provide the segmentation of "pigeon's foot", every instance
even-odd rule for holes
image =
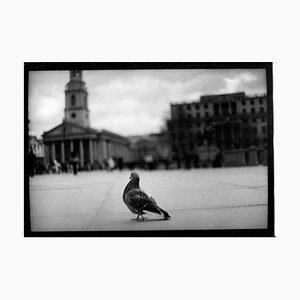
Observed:
[[[137,218],[135,219],[138,221],[144,221],[145,219],[143,215],[142,214],[138,214]],[[140,217],[141,217],[141,218],[140,219]]]

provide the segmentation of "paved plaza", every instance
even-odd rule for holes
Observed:
[[[76,177],[72,174],[57,174],[36,176],[30,179],[31,226],[33,231],[92,231],[121,230],[177,230],[232,229],[254,229],[267,227],[267,209],[268,205],[267,188],[267,168],[262,166],[252,167],[213,169],[171,170],[161,170],[153,171],[137,170],[141,179],[140,186],[155,198],[158,204],[171,215],[171,220],[163,220],[162,216],[148,213],[144,222],[133,220],[136,216],[131,213],[123,202],[122,195],[125,185],[129,182],[130,170],[108,172],[104,171],[80,172]]]

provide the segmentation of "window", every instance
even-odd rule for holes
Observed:
[[[262,106],[263,102],[263,99],[260,99],[259,101],[259,105],[260,103]]]
[[[205,117],[208,118],[209,117],[209,113],[207,112],[205,112]]]
[[[255,108],[252,108],[251,111],[252,114],[255,114]]]
[[[255,127],[253,127],[253,134],[255,134],[256,136],[257,132],[257,128]]]
[[[188,110],[191,110],[191,106],[189,104],[187,107]]]
[[[252,120],[253,123],[256,123],[256,119],[254,117]]]
[[[214,103],[214,107],[213,105],[214,109],[215,116],[219,116],[219,104],[218,103]]]
[[[198,113],[196,115],[198,120],[199,118],[200,120],[200,114]]]
[[[254,100],[252,100],[250,101],[251,105],[254,105]]]
[[[73,112],[71,115],[71,118],[74,118],[72,119],[76,118],[76,113]]]
[[[76,98],[74,94],[72,95],[71,96],[71,105],[74,106],[76,105]]]
[[[237,111],[237,109],[236,102],[231,102],[231,111],[233,115],[236,115]]]
[[[262,132],[265,133],[267,132],[266,127],[267,126],[262,126]]]
[[[196,105],[196,109],[198,110],[199,109],[199,105],[197,103]]]
[[[242,101],[242,105],[245,105],[246,104],[244,100]]]
[[[247,110],[245,109],[243,109],[243,114],[246,114],[247,112]]]
[[[208,104],[206,104],[204,106],[206,110],[208,108]]]
[[[262,107],[260,107],[260,112],[263,113],[264,113],[264,108]]]
[[[226,102],[222,103],[221,102],[221,106],[222,112],[224,116],[228,116],[229,114],[229,104]]]

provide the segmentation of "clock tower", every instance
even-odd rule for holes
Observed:
[[[89,118],[89,112],[87,103],[87,99],[88,93],[86,88],[85,83],[82,79],[82,70],[71,70],[70,73],[70,80],[67,84],[65,88],[65,121],[70,122],[86,127],[90,127]]]

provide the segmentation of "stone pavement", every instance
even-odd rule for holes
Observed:
[[[30,179],[30,200],[32,227],[32,231],[92,231],[115,230],[146,230],[221,229],[253,229],[267,227],[267,168],[262,166],[252,167],[213,169],[138,171],[141,179],[140,186],[155,198],[159,206],[169,212],[171,219],[167,221],[162,220],[161,216],[148,213],[146,222],[138,222],[133,220],[136,216],[131,213],[123,202],[122,197],[123,190],[128,181],[130,170],[108,172],[104,171],[80,172],[76,177],[72,174],[57,174],[36,176]]]

